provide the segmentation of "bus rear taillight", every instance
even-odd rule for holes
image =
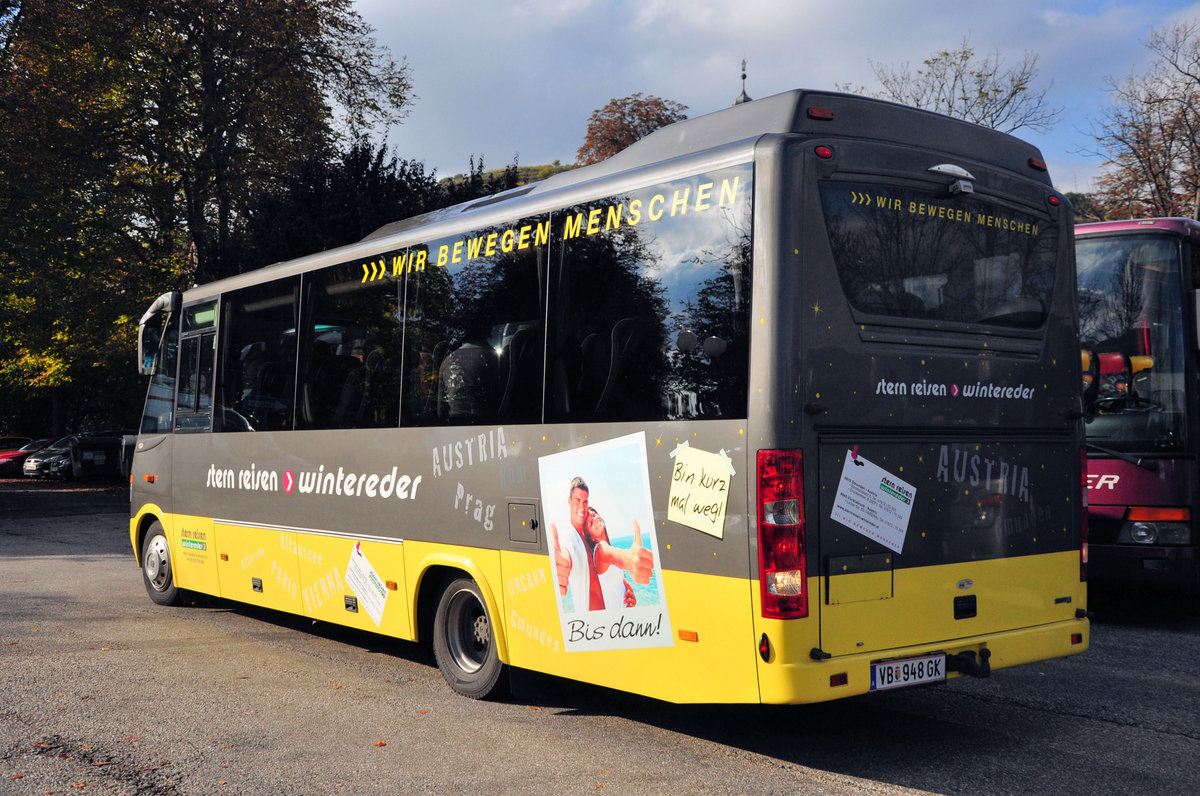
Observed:
[[[1088,549],[1088,510],[1089,504],[1087,480],[1087,457],[1086,450],[1081,448],[1080,455],[1081,490],[1080,547],[1080,582],[1087,582]]]
[[[781,619],[802,618],[808,615],[805,536],[803,506],[802,452],[797,449],[784,450],[762,450],[757,453],[759,572],[763,617]]]

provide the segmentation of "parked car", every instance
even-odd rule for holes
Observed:
[[[28,455],[21,469],[24,475],[30,477],[50,477],[80,479],[108,477],[119,479],[121,475],[121,453],[122,439],[119,434],[80,434],[63,437],[41,451]]]
[[[8,451],[15,450],[33,441],[31,437],[17,436],[0,436],[0,451]]]
[[[43,450],[55,441],[53,438],[36,439],[15,450],[0,450],[0,477],[16,477],[21,475],[24,461],[33,453]]]

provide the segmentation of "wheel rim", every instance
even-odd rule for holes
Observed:
[[[165,538],[160,535],[153,538],[149,544],[145,558],[144,569],[146,579],[155,590],[160,592],[164,591],[169,587],[171,579],[170,558],[169,550]]]
[[[450,654],[456,666],[468,673],[473,673],[479,670],[487,660],[491,642],[490,624],[484,607],[474,594],[467,590],[460,590],[452,597],[447,614],[447,641]]]

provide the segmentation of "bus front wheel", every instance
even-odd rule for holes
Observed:
[[[440,670],[448,684],[459,694],[474,699],[483,699],[497,695],[501,688],[500,678],[503,667],[499,659],[492,622],[478,586],[471,578],[462,578],[452,582],[441,594],[434,619],[433,638],[434,653]]]
[[[172,560],[165,533],[160,522],[154,521],[147,530],[142,549],[142,571],[145,587],[151,599],[156,603],[162,605],[176,605],[181,601],[180,591],[174,584]]]

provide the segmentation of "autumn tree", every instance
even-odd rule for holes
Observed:
[[[250,207],[312,156],[334,157],[339,142],[361,130],[398,121],[407,109],[408,71],[377,44],[349,0],[261,0],[252,4],[207,0],[21,0],[0,3],[0,415],[0,422],[45,423],[45,431],[79,427],[93,407],[116,414],[127,390],[137,391],[132,342],[137,318],[154,294],[244,270],[247,264],[241,253]],[[55,407],[35,422],[32,407]]]
[[[178,258],[154,252],[136,235],[126,213],[131,201],[125,176],[138,165],[127,156],[128,120],[137,113],[126,90],[136,78],[134,52],[140,43],[127,22],[147,10],[141,4],[120,0],[100,0],[86,4],[57,0],[5,4],[0,11],[0,424],[18,424],[36,433],[85,424],[89,414],[105,414],[106,408],[137,399],[130,394],[136,312],[147,301],[150,282],[173,285]]]
[[[957,50],[941,50],[923,61],[921,66],[915,69],[906,62],[896,66],[869,62],[880,85],[879,90],[843,85],[842,89],[933,111],[1008,133],[1023,129],[1044,132],[1052,127],[1062,110],[1047,102],[1048,87],[1038,89],[1038,56],[1027,50],[1018,64],[1009,67],[998,51],[988,55],[978,56],[968,37],[964,37]]]
[[[639,92],[624,98],[613,99],[602,108],[595,110],[589,118],[585,139],[577,154],[578,165],[587,165],[605,160],[650,133],[664,126],[686,119],[687,106],[651,95],[645,97]]]
[[[1142,73],[1132,73],[1121,81],[1109,80],[1110,102],[1100,117],[1092,121],[1092,134],[1098,148],[1092,152],[1106,158],[1102,175],[1098,180],[1098,190],[1112,217],[1187,216],[1200,219],[1200,20],[1173,24],[1153,33],[1146,44],[1158,58]]]

